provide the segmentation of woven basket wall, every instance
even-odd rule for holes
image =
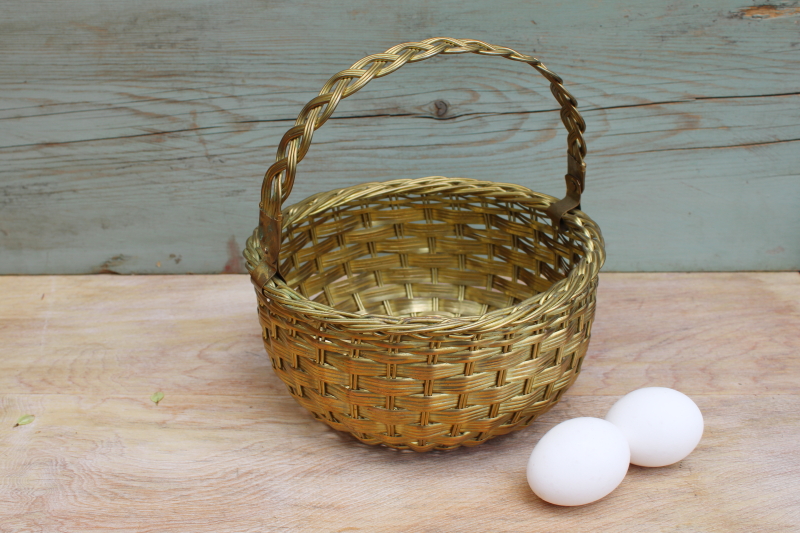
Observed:
[[[268,171],[262,195],[260,225],[248,241],[245,254],[256,290],[264,343],[275,370],[298,403],[333,428],[350,433],[363,442],[423,451],[473,445],[526,426],[552,406],[576,379],[588,347],[594,311],[598,272],[605,259],[601,230],[569,199],[560,200],[520,186],[461,178],[434,177],[373,183],[322,193],[280,211],[293,182],[296,163],[305,155],[312,132],[328,118],[330,108],[355,83],[395,70],[400,57],[411,63],[419,54],[476,52],[508,57],[513,54],[540,65],[535,58],[477,41],[431,39],[418,43],[409,43],[367,58],[335,77],[306,108],[282,141],[276,164]],[[583,123],[576,111],[574,99],[566,93],[562,117],[571,135],[570,169],[583,168]],[[578,183],[578,201],[584,178],[567,175],[567,183]],[[560,79],[545,69],[555,84],[563,90]]]

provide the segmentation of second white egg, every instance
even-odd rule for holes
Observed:
[[[687,396],[679,391],[662,387],[648,387],[633,391],[616,402],[606,416],[606,420],[617,426],[625,436],[629,443],[632,464],[649,467],[660,467],[675,463],[683,459],[691,453],[700,441],[704,430],[703,416],[695,403]]]

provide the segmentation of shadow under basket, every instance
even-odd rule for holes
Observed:
[[[471,446],[524,427],[553,406],[576,379],[589,344],[598,277],[605,255],[600,228],[569,199],[562,200],[516,185],[460,178],[430,177],[367,184],[321,193],[280,211],[294,178],[294,166],[305,153],[303,136],[320,126],[321,106],[331,106],[336,83],[319,93],[329,98],[317,107],[305,106],[297,125],[283,139],[276,164],[268,171],[262,194],[260,224],[247,243],[245,258],[255,286],[264,342],[274,369],[295,399],[318,419],[367,443],[420,451]],[[386,67],[392,55],[411,61],[419,54],[471,52],[520,57],[545,69],[535,58],[477,41],[431,39],[367,57],[339,75],[357,79],[357,71],[381,73],[363,62],[370,58]],[[580,143],[570,155],[570,169],[583,169],[584,140],[578,135]],[[582,120],[570,112],[564,123],[582,133]],[[569,95],[567,107],[574,110],[574,99]]]

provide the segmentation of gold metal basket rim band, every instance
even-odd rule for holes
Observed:
[[[499,309],[482,314],[457,317],[427,316],[415,317],[352,313],[310,300],[287,285],[281,277],[270,273],[264,255],[261,228],[257,228],[247,240],[245,252],[246,267],[257,290],[303,319],[332,325],[339,324],[349,330],[380,335],[382,330],[407,333],[435,333],[445,335],[481,329],[493,329],[514,323],[536,320],[561,307],[569,300],[582,293],[597,275],[605,260],[604,242],[599,227],[582,211],[575,209],[563,215],[563,223],[552,231],[569,231],[571,235],[582,243],[586,255],[569,272],[564,279],[557,281],[546,290],[531,297],[515,306]],[[520,185],[470,179],[433,176],[433,177],[375,182],[318,193],[283,210],[283,224],[288,225],[346,202],[354,200],[362,201],[393,194],[411,194],[434,190],[451,194],[468,191],[474,194],[488,194],[507,198],[511,201],[524,202],[537,196],[555,202],[557,198],[532,191]]]

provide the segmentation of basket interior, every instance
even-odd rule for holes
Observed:
[[[586,255],[582,243],[568,232],[556,234],[544,210],[553,199],[533,192],[526,198],[490,197],[464,192],[455,194],[402,194],[349,202],[297,219],[285,226],[281,251],[281,272],[288,285],[307,298],[346,312],[398,316],[463,316],[480,315],[501,308],[513,306],[545,290],[568,275],[571,268]]]

